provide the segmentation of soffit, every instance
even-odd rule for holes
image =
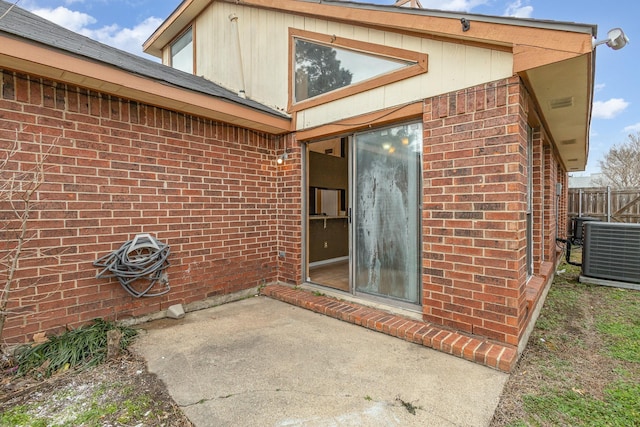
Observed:
[[[176,37],[199,15],[203,9],[213,1],[211,0],[183,0],[179,6],[174,11],[143,44],[143,50],[149,54],[161,58],[163,47],[170,43]]]
[[[568,171],[583,171],[586,167],[589,142],[589,129],[593,96],[593,54],[587,54],[578,57],[529,70],[524,73],[525,80],[531,91],[542,117],[543,122],[555,145],[565,166]]]

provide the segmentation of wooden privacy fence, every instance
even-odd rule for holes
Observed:
[[[580,216],[585,216],[597,218],[603,221],[611,222],[634,223],[640,223],[640,189],[622,190],[617,190],[608,188],[588,188],[586,189],[570,188],[568,192],[568,214],[570,218]]]

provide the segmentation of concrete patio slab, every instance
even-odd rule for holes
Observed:
[[[504,373],[418,345],[337,320],[266,297],[257,297],[187,314],[182,320],[164,319],[146,324],[134,348],[147,360],[149,369],[165,382],[170,394],[196,426],[485,426],[489,424],[508,376]]]

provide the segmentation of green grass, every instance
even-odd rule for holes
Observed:
[[[73,385],[57,390],[50,401],[12,407],[0,414],[0,426],[46,427],[51,426],[102,426],[105,419],[115,418],[122,424],[141,419],[145,413],[151,412],[153,402],[150,396],[144,395],[136,396],[131,387],[124,387],[118,384],[101,384],[93,389],[87,391],[75,389]],[[58,372],[73,368],[85,368],[97,365],[105,360],[107,353],[107,332],[118,328],[122,335],[120,345],[123,350],[129,345],[137,333],[135,329],[118,326],[114,323],[98,319],[91,324],[69,331],[57,336],[48,337],[48,341],[32,346],[22,346],[16,352],[16,361],[18,365],[18,375],[30,375],[37,378],[50,376]],[[56,417],[40,415],[42,405],[52,405],[55,409]],[[114,393],[120,397],[117,404],[112,401]]]
[[[18,365],[18,375],[30,375],[48,377],[55,373],[71,368],[81,367],[81,368],[94,366],[103,362],[107,354],[107,332],[116,329],[121,330],[122,338],[120,343],[122,350],[130,344],[137,333],[135,329],[131,328],[118,326],[114,323],[105,321],[97,318],[92,324],[68,331],[58,336],[49,337],[47,341],[34,346],[28,345],[22,346],[16,350],[15,358]]]
[[[576,267],[564,265],[559,268],[565,272],[556,275],[529,343],[535,350],[530,357],[529,367],[523,367],[520,375],[526,375],[528,370],[537,372],[532,379],[536,383],[522,394],[520,401],[526,415],[509,420],[508,427],[541,426],[640,426],[640,291],[578,283],[580,269]],[[592,372],[583,372],[585,360],[579,354],[598,355],[598,376],[589,379],[598,378],[599,392],[593,394],[589,381],[583,382]]]
[[[609,386],[605,391],[605,397],[601,400],[571,390],[565,391],[551,389],[539,396],[525,396],[524,401],[525,408],[532,416],[532,425],[600,426],[615,426],[626,427],[639,425],[640,419],[640,384],[636,383],[619,382]]]
[[[636,298],[638,291],[622,289],[615,289],[606,294],[607,301],[612,308],[598,315],[596,326],[599,332],[602,334],[606,344],[606,351],[614,358],[629,362],[640,363],[640,299]]]
[[[617,359],[630,362],[640,363],[640,322],[636,320],[634,324],[628,324],[625,322],[610,322],[598,324],[598,330],[606,336],[607,342],[607,350],[611,356]]]
[[[0,426],[51,427],[83,426],[94,427],[113,424],[109,420],[116,420],[119,425],[150,425],[139,422],[146,419],[153,420],[154,403],[150,395],[143,394],[134,396],[134,390],[123,388],[121,384],[109,384],[110,389],[116,390],[120,397],[118,404],[107,399],[113,399],[113,394],[109,395],[103,386],[99,386],[85,396],[70,400],[68,399],[77,391],[70,389],[64,389],[54,395],[51,401],[56,402],[64,402],[56,413],[55,417],[41,416],[39,410],[41,406],[40,402],[28,405],[22,405],[11,408],[0,415]]]
[[[580,272],[578,267],[569,265],[563,265],[561,269],[565,271],[557,273],[554,281],[554,285],[550,289],[544,307],[544,314],[540,316],[536,324],[536,329],[544,331],[551,331],[557,328],[564,322],[566,313],[570,313],[580,309],[578,287],[580,286],[577,280]]]
[[[37,423],[33,418],[28,412],[31,408],[25,405],[19,405],[21,406],[16,406],[9,409],[0,415],[0,426],[21,426],[46,427],[47,425],[46,420],[41,420]]]

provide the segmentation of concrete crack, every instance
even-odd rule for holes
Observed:
[[[203,398],[197,401],[191,403],[179,404],[178,407],[185,408],[201,404],[212,401],[226,399],[238,396],[261,393],[266,393],[277,392],[301,394],[318,397],[335,397],[335,394],[328,394],[316,393],[309,391],[292,390],[276,388],[277,389],[263,389],[249,390],[217,396],[215,397]],[[373,400],[367,396],[353,396],[349,394],[337,395],[337,397],[347,398],[362,398],[366,400]]]

